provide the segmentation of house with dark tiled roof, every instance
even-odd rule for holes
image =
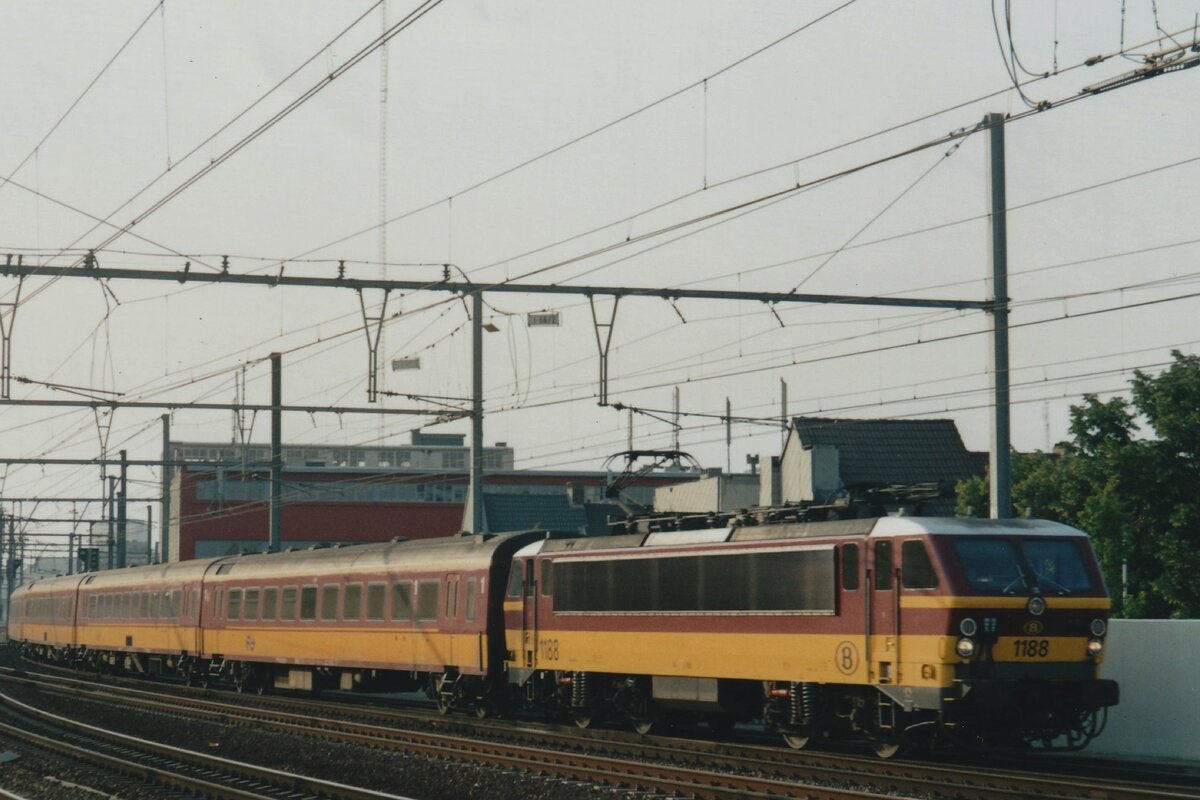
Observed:
[[[760,487],[760,504],[801,503],[828,504],[848,497],[859,499],[889,488],[925,485],[943,496],[922,503],[921,514],[954,514],[954,484],[976,474],[976,467],[952,420],[850,419],[799,417],[792,419],[782,455],[762,468]]]

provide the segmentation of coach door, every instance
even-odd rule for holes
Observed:
[[[537,603],[538,597],[534,577],[535,558],[528,558],[522,564],[524,575],[522,594],[522,636],[523,666],[531,668],[535,665],[535,652],[537,640],[537,628],[538,624]]]
[[[444,591],[444,625],[443,623],[445,664],[450,665],[458,665],[457,654],[455,650],[455,641],[461,628],[459,620],[459,594],[460,578],[459,574],[446,575]]]
[[[870,680],[877,683],[895,683],[897,678],[899,636],[898,595],[893,551],[894,547],[892,539],[869,539],[869,557],[868,590],[869,610],[867,614]]]

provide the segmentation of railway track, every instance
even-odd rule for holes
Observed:
[[[0,701],[8,721],[0,721],[0,733],[35,749],[94,765],[106,771],[132,777],[149,787],[158,787],[185,797],[199,797],[219,800],[412,800],[394,795],[333,783],[142,739],[80,722],[36,708],[0,692]]]
[[[291,698],[236,698],[238,702],[125,687],[118,702],[124,707],[138,707],[150,713],[186,714],[219,723],[253,726],[376,748],[399,751],[648,792],[706,798],[806,797],[831,799],[893,797],[898,793],[926,797],[1025,799],[1042,797],[1180,800],[1197,800],[1200,791],[1183,786],[1142,780],[1033,774],[1020,769],[985,769],[976,765],[958,766],[916,761],[889,761],[831,753],[799,753],[776,747],[660,737],[646,739],[615,731],[581,733],[560,726],[504,723]],[[38,678],[41,690],[68,692],[100,702],[114,702],[110,689],[76,679],[51,676]],[[415,722],[434,731],[396,727]],[[353,717],[371,716],[369,723]]]

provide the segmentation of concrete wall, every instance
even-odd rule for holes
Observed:
[[[758,506],[776,506],[782,503],[780,476],[781,464],[779,456],[770,456],[760,462]]]
[[[1107,640],[1107,651],[1101,671],[1102,677],[1119,681],[1121,696],[1119,705],[1110,710],[1107,729],[1084,751],[1090,755],[1111,755],[1129,758],[1148,758],[1200,762],[1200,620],[1112,620]]]

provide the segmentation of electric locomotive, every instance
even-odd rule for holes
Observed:
[[[1087,535],[1073,528],[1049,521],[886,517],[665,531],[530,543],[515,555],[504,605],[510,678],[528,704],[566,714],[585,727],[602,716],[624,719],[642,733],[671,718],[705,719],[717,729],[757,718],[779,731],[792,747],[804,747],[812,738],[866,738],[883,757],[910,743],[1017,744],[1065,739],[1069,746],[1081,746],[1098,732],[1097,714],[1118,701],[1117,684],[1099,678],[1109,602]]]

